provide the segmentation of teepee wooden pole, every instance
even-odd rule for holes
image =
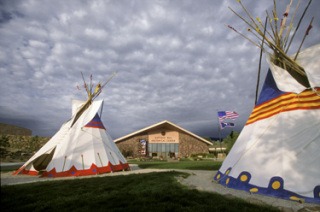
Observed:
[[[90,97],[90,93],[88,87],[88,86],[85,80],[82,72],[81,73],[84,85],[85,88],[87,93],[88,97]]]
[[[303,16],[301,16],[296,28],[295,29],[293,35],[292,35],[288,45],[285,51],[285,53],[287,53],[295,36],[297,31],[298,31],[300,25],[310,5],[312,1],[313,0],[309,0],[308,4],[304,10],[303,14],[301,15]]]
[[[103,164],[99,153],[96,154],[98,155],[101,165],[102,168],[103,166]]]
[[[263,37],[261,46],[260,51],[259,65],[258,72],[257,81],[256,90],[255,101],[255,105],[257,104],[258,98],[258,93],[260,80],[261,68],[261,64],[263,49],[264,40],[265,36],[267,23],[268,18],[267,16],[265,20],[264,31],[264,35]]]
[[[297,52],[296,53],[295,57],[294,58],[294,62],[296,60],[300,52],[302,46],[304,42],[306,37],[309,33],[309,31],[310,31],[312,27],[312,23],[314,19],[314,17],[312,17],[311,21],[306,31],[302,41],[299,47]]]

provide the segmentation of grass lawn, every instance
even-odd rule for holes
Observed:
[[[132,160],[128,162],[130,163],[137,164],[141,168],[146,168],[165,169],[179,169],[200,170],[218,170],[220,167],[222,163],[221,161],[205,160],[196,161],[187,159],[183,160],[181,160],[177,162],[155,161],[142,161]]]
[[[111,176],[59,181],[42,182],[1,187],[1,211],[193,211],[260,211],[277,211],[275,208],[253,205],[239,199],[229,199],[217,194],[188,189],[176,181],[175,176],[187,177],[188,174],[175,172],[160,173],[137,174],[122,176]]]

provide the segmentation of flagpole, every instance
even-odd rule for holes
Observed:
[[[234,127],[235,125],[235,124],[231,122],[227,122],[223,121],[226,119],[230,119],[235,120],[239,115],[234,111],[217,111],[217,115],[219,128],[218,130],[219,134],[219,138],[221,153],[222,151],[222,135],[221,130],[225,128],[226,127]],[[221,122],[222,121],[224,122]]]
[[[219,119],[219,115],[218,114],[219,110],[217,110],[217,114],[216,112],[218,123],[218,130],[219,138],[220,150],[222,153],[222,146],[221,141],[222,143],[221,138],[221,124]]]
[[[221,129],[219,125],[219,138],[220,148],[221,154],[223,152],[222,149],[222,142],[221,133]]]

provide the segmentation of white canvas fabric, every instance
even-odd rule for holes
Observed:
[[[298,58],[297,59],[298,64],[303,67],[306,72],[310,84],[312,88],[319,87],[320,87],[320,62],[319,58],[320,52],[320,44],[318,44],[305,50],[300,53]]]
[[[72,100],[72,118],[77,112],[78,111],[79,111],[81,107],[85,102],[86,101],[76,100]]]
[[[318,87],[320,86],[320,63],[319,59],[320,51],[320,43],[307,49],[299,53],[299,55],[297,59],[297,63],[302,67],[303,67],[307,75],[311,88]],[[298,82],[286,71],[270,62],[270,58],[271,57],[267,56],[267,61],[272,72],[274,78],[276,82],[277,86],[280,90],[288,92],[301,93],[306,88]],[[294,58],[294,55],[290,57]]]

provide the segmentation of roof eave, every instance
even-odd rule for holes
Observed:
[[[178,126],[167,120],[164,120],[164,121],[157,123],[153,125],[151,125],[140,130],[134,132],[127,135],[114,140],[115,143],[119,142],[127,138],[131,137],[148,130],[153,128],[164,124],[167,123],[171,125],[188,134],[192,136],[209,145],[212,145],[212,143],[189,131]]]

